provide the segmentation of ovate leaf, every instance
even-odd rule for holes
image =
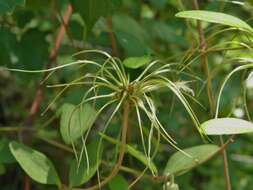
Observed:
[[[202,145],[189,148],[185,149],[182,150],[187,153],[192,157],[190,157],[179,151],[173,154],[168,161],[164,171],[164,175],[168,176],[173,174],[174,175],[180,175],[193,168],[201,164],[209,159],[217,153],[219,149],[219,147],[215,145],[207,144],[206,145]]]
[[[85,104],[81,106],[77,107],[76,106],[72,104],[67,103],[62,106],[61,110],[60,129],[61,135],[63,139],[66,144],[70,144],[82,136],[86,130],[92,126],[96,118],[97,114],[95,110],[89,104]]]
[[[150,63],[151,59],[149,56],[144,56],[140,57],[134,57],[126,58],[123,62],[124,66],[128,68],[135,69],[143,66],[149,63]]]
[[[0,0],[0,14],[8,13],[12,13],[16,7],[17,6],[24,6],[25,4],[25,0]]]
[[[192,10],[190,11],[183,11],[176,14],[177,17],[186,18],[196,19],[199,20],[206,21],[208,22],[221,24],[246,30],[253,31],[253,30],[247,23],[236,17],[226,14],[218,12],[207,11],[199,10]]]
[[[61,183],[57,173],[51,161],[42,153],[32,149],[24,145],[14,141],[9,144],[11,152],[24,171],[34,180],[40,183],[45,184],[49,184],[56,185],[60,186]]]
[[[234,118],[218,118],[216,119],[212,119],[207,121],[202,124],[201,125],[201,126],[207,135],[225,135],[238,134],[249,133],[253,132],[253,123],[249,122],[245,120]]]
[[[109,186],[110,190],[128,190],[128,185],[129,187],[128,183],[125,178],[120,175],[115,176],[109,183]]]
[[[101,146],[99,151],[99,140],[94,140],[94,141],[90,143],[87,147],[88,156],[89,160],[89,170],[88,170],[86,157],[83,154],[82,159],[79,168],[78,167],[78,163],[76,159],[73,160],[71,166],[69,176],[69,182],[71,187],[74,187],[79,186],[83,184],[88,181],[91,177],[93,177],[97,170],[101,162],[102,148],[102,146]],[[97,152],[100,151],[99,153]],[[98,155],[98,160],[97,158]]]

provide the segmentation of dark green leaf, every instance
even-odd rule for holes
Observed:
[[[209,159],[213,156],[219,151],[219,147],[215,145],[209,144],[205,144],[207,145],[201,145],[185,149],[182,150],[187,153],[192,157],[188,156],[179,151],[173,154],[168,161],[164,171],[164,175],[168,176],[172,174],[175,175],[180,175],[197,166],[203,163]]]
[[[43,10],[43,9],[47,10],[51,7],[49,6],[52,5],[52,1],[50,0],[26,0],[26,8],[30,9],[31,10],[36,11]]]
[[[31,148],[16,142],[14,141],[9,144],[11,152],[17,161],[26,173],[34,180],[40,183],[45,184],[49,184],[56,185],[60,186],[61,183],[57,173],[51,161],[42,153],[32,149]]]
[[[93,177],[96,172],[98,167],[99,167],[101,160],[102,150],[102,146],[101,146],[99,151],[99,140],[94,140],[94,141],[90,143],[87,147],[87,149],[89,160],[89,169],[88,171],[86,158],[83,154],[82,158],[79,169],[78,166],[78,164],[76,159],[73,160],[71,166],[69,176],[69,182],[71,187],[74,187],[79,186],[83,184],[88,181],[91,177]],[[100,153],[97,152],[100,151]]]
[[[2,27],[0,27],[0,61],[0,65],[2,65],[10,67],[12,62],[11,59],[12,55],[11,55],[15,49],[16,45],[17,42],[16,37],[9,29]]]
[[[128,185],[129,187],[127,180],[126,182],[125,178],[120,175],[115,176],[109,183],[109,186],[110,190],[128,190]]]
[[[152,40],[157,40],[164,42],[165,44],[169,44],[175,46],[175,44],[181,46],[186,46],[185,40],[183,36],[178,33],[177,34],[177,29],[175,25],[173,25],[170,23],[168,24],[164,22],[155,20],[145,20],[145,22],[144,22],[146,30],[149,31],[151,37],[155,39]]]
[[[25,4],[25,0],[0,0],[0,14],[7,13],[12,13],[16,7],[17,6],[24,6]]]
[[[11,153],[9,147],[9,141],[6,139],[1,139],[0,142],[0,164],[3,163],[12,163],[16,161],[12,154]]]
[[[89,104],[85,104],[79,107],[76,106],[72,104],[67,103],[62,106],[61,110],[60,131],[63,139],[66,144],[70,144],[82,136],[86,130],[92,126],[95,121],[97,114],[95,110]]]
[[[48,62],[48,44],[46,41],[45,36],[46,38],[46,33],[41,32],[37,30],[29,30],[22,36],[21,40],[18,45],[16,52],[18,59],[17,67],[22,69],[29,70],[37,70],[42,69],[44,65]],[[37,45],[37,47],[36,48],[33,46]]]
[[[201,125],[201,126],[207,135],[228,135],[235,134],[252,133],[253,131],[253,123],[249,122],[245,120],[234,118],[218,118],[216,119],[212,119],[207,121],[202,124]]]
[[[118,14],[113,16],[113,30],[116,36],[117,40],[122,48],[124,49],[127,56],[142,56],[148,53],[147,34],[139,24],[132,18],[126,15],[120,14]]]
[[[247,23],[236,17],[226,14],[218,12],[207,11],[199,10],[193,10],[191,11],[186,11],[180,12],[176,14],[177,17],[188,18],[200,20],[215,23],[217,23],[234,27],[241,29],[245,29],[251,31],[253,31],[253,30]]]
[[[98,19],[102,16],[106,16],[111,15],[116,5],[117,6],[118,5],[120,1],[114,0],[87,0],[83,1],[77,0],[71,0],[71,2],[74,8],[74,10],[78,12],[81,16],[85,22],[88,29],[88,31],[90,31]]]

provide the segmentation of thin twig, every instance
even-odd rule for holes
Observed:
[[[119,55],[117,47],[116,42],[115,36],[113,32],[113,28],[112,17],[108,17],[107,22],[109,37],[111,41],[112,54],[113,56],[117,56],[118,57]]]
[[[72,6],[70,5],[68,6],[63,18],[64,24],[62,24],[56,36],[54,47],[50,52],[49,61],[46,67],[46,68],[50,68],[53,63],[54,63],[59,49],[64,36],[65,31],[65,27],[66,27],[69,21],[70,17],[72,13]],[[28,127],[32,127],[34,119],[38,111],[42,101],[44,85],[40,82],[39,83],[37,89],[35,93],[35,97],[34,98],[28,115],[25,121],[26,126]],[[30,190],[31,188],[30,181],[28,177],[26,176],[24,180],[24,190]],[[27,143],[28,139],[29,139],[26,134],[26,133],[22,132],[24,133],[20,133],[21,140],[25,143]],[[42,81],[43,81],[47,78],[47,74],[44,74],[44,75],[41,80]]]
[[[215,108],[215,103],[212,91],[212,86],[209,69],[208,66],[208,62],[206,54],[207,46],[205,37],[203,29],[200,21],[197,21],[197,25],[199,37],[200,44],[199,48],[201,53],[202,53],[200,58],[201,64],[202,66],[207,79],[207,90],[208,98],[210,106],[210,111],[213,116]],[[197,11],[199,8],[198,2],[197,0],[193,0],[194,4],[194,7]]]
[[[201,63],[203,66],[204,70],[207,80],[207,88],[208,98],[210,106],[210,110],[212,117],[215,111],[215,103],[212,92],[212,86],[211,79],[209,71],[207,58],[206,54],[207,46],[203,29],[200,21],[197,21],[197,25],[198,29],[200,44],[200,51],[202,52],[201,59]],[[226,187],[226,190],[231,190],[231,184],[230,180],[228,162],[226,149],[225,148],[221,150],[223,157],[224,174]],[[197,10],[199,9],[198,0],[193,0],[193,4],[195,9]],[[220,142],[221,146],[224,146],[224,142],[222,136],[220,136]]]
[[[46,68],[50,68],[51,66],[55,61],[59,49],[64,36],[65,31],[65,27],[66,27],[69,21],[70,17],[72,13],[72,7],[70,4],[67,8],[67,9],[63,18],[63,20],[65,24],[62,24],[56,36],[55,45],[54,43],[54,48],[51,50],[49,58],[49,62],[46,67]],[[33,123],[34,117],[37,113],[38,111],[42,100],[44,85],[40,82],[36,91],[34,100],[30,109],[29,114],[27,118],[26,123],[28,127],[31,127]],[[41,82],[42,81],[44,81],[44,79],[48,76],[45,74],[42,78]]]

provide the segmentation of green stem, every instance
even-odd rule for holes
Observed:
[[[35,132],[35,129],[33,129],[25,127],[0,127],[0,132],[17,132],[29,130],[32,131],[34,130]]]
[[[47,143],[60,149],[70,153],[74,153],[74,151],[69,147],[65,145],[54,140],[48,139],[48,138],[37,135],[35,136],[41,140],[45,141]]]

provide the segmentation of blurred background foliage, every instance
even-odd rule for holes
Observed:
[[[100,49],[106,51],[122,60],[127,57],[148,55],[161,59],[186,65],[198,55],[198,51],[194,52],[192,57],[188,61],[184,57],[192,50],[199,46],[196,22],[175,17],[176,12],[193,9],[193,3],[189,0],[30,0],[0,0],[0,67],[18,68],[29,70],[41,69],[67,63],[74,60],[71,54],[84,49]],[[68,172],[73,155],[58,146],[64,143],[59,133],[59,117],[57,112],[63,103],[77,104],[87,89],[79,88],[72,88],[59,99],[43,117],[39,115],[59,91],[55,89],[45,88],[39,84],[44,74],[29,74],[10,72],[0,69],[0,185],[3,190],[25,189],[28,182],[32,189],[56,189],[52,186],[44,186],[26,178],[24,172],[20,169],[10,153],[7,144],[12,139],[21,139],[24,132],[30,146],[46,154],[53,162],[63,182],[67,184]],[[234,44],[224,45],[224,42],[239,41],[244,41],[244,37],[237,31],[228,31],[213,37],[214,33],[223,30],[225,26],[203,23],[208,47],[214,47],[214,51],[208,52],[208,58],[212,79],[214,93],[216,98],[221,83],[227,73],[233,69],[237,63],[230,61],[232,57],[239,55],[253,56],[248,50],[241,48],[229,51],[225,48],[234,48]],[[200,137],[182,106],[172,94],[160,92],[154,98],[159,111],[159,117],[169,133],[176,139],[180,148],[185,148],[203,143]],[[233,189],[240,190],[250,190],[253,186],[253,164],[252,134],[237,137],[235,142],[228,147],[229,164]],[[205,190],[224,189],[222,158],[216,157],[205,164],[175,179],[182,190]],[[241,18],[253,27],[253,1],[235,1],[199,0],[200,9],[223,12]],[[243,106],[242,74],[236,74],[226,87],[222,100],[222,116],[233,115],[237,117],[246,117]],[[203,80],[194,80],[188,84],[195,91],[195,96],[206,108],[201,108],[197,103],[191,103],[201,122],[210,119],[208,101],[205,88],[205,77],[197,57],[186,71]],[[70,68],[54,73],[50,80],[50,84],[70,81],[85,71]],[[168,159],[175,150],[163,141],[155,162],[160,169],[164,168]],[[103,189],[124,189],[126,181],[134,179],[131,175],[122,173],[116,181]],[[134,189],[162,189],[161,185],[144,178],[132,188]],[[44,93],[37,113],[32,115],[30,109],[39,88]],[[56,47],[56,41],[61,25],[65,28],[66,32],[55,57],[52,57],[52,52]],[[105,114],[95,122],[96,127],[89,141],[96,137],[96,133],[109,113]],[[251,116],[253,108],[253,90],[249,87],[247,101]],[[110,132],[113,136],[118,133],[120,124],[116,118],[111,125]],[[71,3],[73,12],[68,23],[64,24],[63,19]],[[138,146],[138,131],[132,130],[133,145]],[[143,169],[141,165],[136,164],[131,159],[125,163],[130,167]],[[40,130],[35,134],[21,128],[28,126]],[[108,148],[104,156],[109,159],[115,150]],[[136,117],[132,116],[130,120],[130,125],[137,126]],[[129,70],[132,76],[136,76],[142,69]],[[182,74],[174,77],[177,81],[188,79]],[[217,48],[224,48],[224,50],[217,50]]]

